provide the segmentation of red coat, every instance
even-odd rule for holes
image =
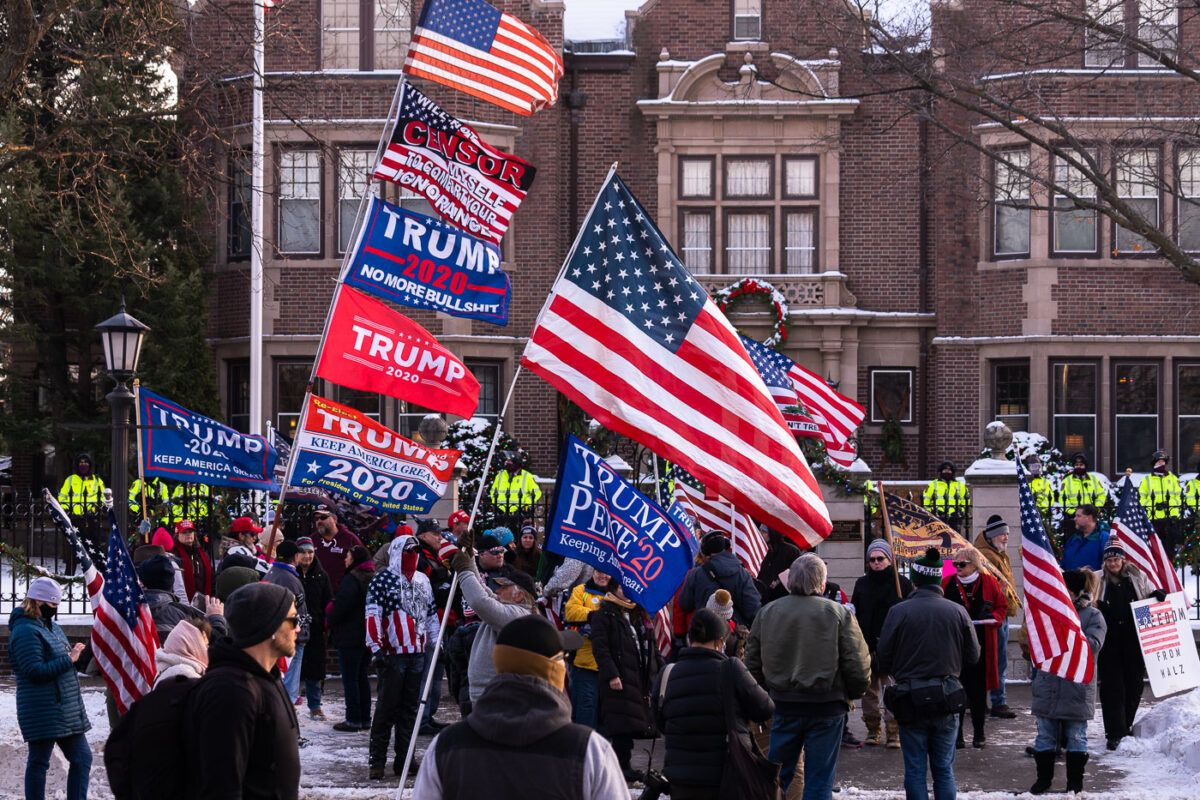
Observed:
[[[972,620],[993,619],[995,624],[983,625],[974,625],[981,649],[981,656],[986,668],[986,688],[990,690],[999,688],[999,676],[997,638],[999,626],[1005,623],[1007,612],[1007,604],[1005,596],[997,580],[987,573],[979,572],[974,586],[964,585],[955,574],[943,578],[942,586],[946,599],[964,606]],[[984,603],[991,603],[991,611],[985,615],[983,609]]]

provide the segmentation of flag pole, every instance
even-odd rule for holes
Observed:
[[[145,484],[146,483],[144,473],[140,410],[140,379],[134,378],[133,383],[136,441],[138,454],[137,461],[138,477],[141,496],[141,508],[144,523],[148,518],[147,514]],[[148,530],[142,535],[149,541]]]
[[[884,529],[885,539],[892,550],[893,554],[893,570],[895,586],[898,598],[903,599],[899,578],[898,569],[898,564],[896,560],[893,540],[883,484],[881,480],[876,482],[879,494],[881,508],[884,524]]]
[[[252,69],[251,218],[249,354],[250,374],[250,433],[258,434],[262,425],[263,339],[264,291],[265,286],[263,257],[264,239],[265,139],[264,103],[265,37],[265,0],[254,0],[252,44]]]

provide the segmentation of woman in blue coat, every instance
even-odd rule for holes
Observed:
[[[25,776],[25,800],[40,800],[44,799],[46,776],[53,748],[56,742],[69,762],[67,800],[86,800],[92,756],[85,734],[91,727],[83,704],[80,686],[74,665],[84,648],[83,644],[70,645],[64,632],[53,620],[62,593],[56,581],[43,577],[31,582],[25,601],[10,614],[9,658],[16,681],[17,715],[23,738],[30,744]]]

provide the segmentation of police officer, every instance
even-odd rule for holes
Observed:
[[[499,512],[505,514],[515,514],[532,506],[541,499],[542,493],[533,474],[524,469],[524,456],[518,452],[509,452],[507,457],[504,468],[495,478],[489,493],[491,501],[495,504]]]
[[[181,483],[176,485],[171,495],[172,513],[175,520],[188,519],[198,522],[202,522],[208,518],[211,504],[211,488],[206,484]]]
[[[128,497],[130,514],[141,515],[142,511],[142,492],[144,483],[145,499],[147,507],[145,517],[161,524],[166,522],[170,500],[170,490],[162,479],[154,477],[144,481],[140,478],[135,479],[131,484]]]
[[[1152,456],[1152,471],[1141,479],[1139,487],[1140,501],[1172,561],[1181,538],[1181,518],[1183,492],[1178,477],[1169,471],[1169,455],[1165,450],[1159,449]]]
[[[58,494],[58,501],[65,511],[73,516],[98,513],[103,497],[105,485],[102,479],[94,473],[94,461],[89,453],[81,452],[76,459],[76,471],[65,479]]]
[[[939,467],[939,477],[929,482],[923,494],[923,506],[954,529],[959,530],[966,510],[967,496],[965,484],[955,479],[955,465],[947,459]]]
[[[1081,505],[1092,505],[1101,510],[1106,504],[1107,495],[1103,486],[1089,471],[1088,461],[1082,452],[1074,454],[1071,459],[1072,472],[1063,479],[1061,486],[1061,499],[1063,507],[1063,519],[1060,532],[1064,542],[1074,533],[1074,513]]]
[[[1055,504],[1056,494],[1054,487],[1049,478],[1042,474],[1043,466],[1038,454],[1029,454],[1024,460],[1024,464],[1030,477],[1029,484],[1036,506],[1044,524],[1050,519],[1052,509]]]

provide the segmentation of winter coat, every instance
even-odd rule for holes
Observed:
[[[82,699],[80,685],[74,663],[70,658],[70,644],[60,626],[52,620],[35,620],[26,616],[23,609],[19,606],[10,613],[9,624],[8,658],[16,681],[16,701],[18,722],[24,741],[55,739],[87,732],[91,727]]]
[[[876,652],[879,636],[889,610],[912,593],[913,585],[907,578],[900,576],[899,581],[899,596],[897,593],[894,567],[890,566],[884,570],[876,571],[870,570],[856,581],[850,601],[855,610],[855,615],[864,638],[872,655]]]
[[[960,675],[964,665],[976,663],[980,657],[979,641],[973,632],[970,618],[963,606],[946,600],[940,586],[922,586],[917,588],[907,600],[889,611],[878,641],[877,656],[881,670],[898,680],[941,678]]]
[[[1108,524],[1104,522],[1098,522],[1096,527],[1090,536],[1085,536],[1078,530],[1064,542],[1061,563],[1064,572],[1086,566],[1094,571],[1099,572],[1103,565],[1103,552],[1110,537],[1110,530]]]
[[[766,594],[760,598],[764,604],[788,595],[788,588],[785,582],[780,580],[780,575],[789,569],[791,565],[803,552],[792,542],[780,536],[777,541],[769,544],[766,555],[761,563],[757,577],[758,585],[766,588]]]
[[[535,546],[530,552],[523,551],[519,548],[508,551],[505,555],[505,562],[514,568],[524,572],[537,580],[538,571],[542,555],[541,549]]]
[[[552,598],[557,596],[565,591],[569,592],[572,588],[587,581],[590,577],[593,570],[592,567],[579,560],[568,558],[555,568],[544,587],[544,593],[547,597]]]
[[[657,723],[665,735],[666,746],[663,773],[673,785],[714,787],[720,785],[728,744],[723,698],[722,671],[732,667],[734,678],[736,734],[750,747],[746,720],[763,723],[772,717],[774,705],[767,693],[756,683],[741,661],[729,658],[720,652],[704,647],[687,647],[680,651],[679,659],[669,668],[665,696],[662,691],[663,670],[656,679],[651,697]]]
[[[591,613],[599,608],[607,589],[602,589],[590,581],[574,588],[564,608],[564,621],[567,625],[580,631],[584,638],[584,645],[575,651],[573,663],[577,668],[595,671],[597,667],[592,645],[589,618]]]
[[[160,642],[164,641],[177,624],[189,618],[205,619],[213,626],[213,639],[229,636],[224,616],[218,614],[206,615],[191,605],[179,602],[172,593],[160,590],[146,589],[144,592],[148,608],[157,630]]]
[[[998,581],[1005,596],[1007,607],[1007,617],[1016,617],[1021,607],[1021,603],[1015,589],[1016,585],[1008,553],[995,547],[982,532],[974,540],[974,545],[997,573],[1004,577],[1004,581]]]
[[[718,589],[723,588],[730,592],[733,601],[735,621],[740,624],[751,625],[761,606],[761,598],[750,574],[731,551],[726,550],[713,556],[705,563],[693,568],[689,571],[677,596],[679,607],[686,614],[691,615],[696,609],[705,607],[710,596]]]
[[[1086,684],[1070,681],[1042,670],[1036,670],[1033,676],[1031,710],[1033,715],[1054,720],[1087,721],[1093,719],[1096,703],[1096,674],[1094,670],[1093,680]],[[1107,625],[1101,612],[1091,605],[1091,595],[1084,592],[1073,602],[1079,614],[1081,627],[1096,662],[1106,637]]]
[[[304,590],[306,607],[311,618],[310,629],[310,640],[314,645],[305,648],[301,670],[301,678],[305,680],[323,680],[326,673],[326,651],[325,638],[326,626],[325,611],[332,598],[332,590],[328,575],[315,559],[306,572],[300,571],[300,577]]]
[[[999,688],[998,641],[998,630],[1005,620],[1007,613],[1007,603],[999,584],[993,576],[983,572],[977,572],[978,578],[971,584],[963,584],[955,574],[944,578],[942,586],[945,598],[964,607],[972,620],[994,620],[995,624],[973,625],[980,646],[985,672],[985,685],[988,690]]]
[[[327,541],[322,536],[315,536],[314,541],[316,555],[315,557],[329,577],[333,591],[337,590],[346,571],[345,562],[346,555],[354,546],[363,545],[362,541],[343,524],[339,522],[334,536]]]
[[[325,618],[326,624],[331,629],[330,642],[336,649],[345,649],[366,648],[366,625],[365,621],[366,595],[369,584],[375,573],[373,562],[367,561],[359,565],[346,574],[335,594],[331,608]]]
[[[209,596],[213,595],[213,580],[214,576],[211,560],[203,548],[195,546],[189,547],[177,542],[172,552],[181,562],[183,580],[188,601],[191,602],[197,592]]]
[[[653,632],[644,613],[638,608],[627,610],[612,601],[605,601],[589,618],[592,629],[592,645],[598,671],[599,718],[606,735],[639,738],[654,738],[656,731],[648,700],[649,687],[661,664],[661,658],[655,645]],[[613,690],[608,683],[614,678],[621,678],[621,690]]]
[[[1121,571],[1117,582],[1112,582],[1106,570],[1101,572],[1096,603],[1107,624],[1105,655],[1106,660],[1115,655],[1141,660],[1141,648],[1130,605],[1134,602],[1148,598],[1154,591],[1154,587],[1138,568],[1126,561]]]
[[[209,670],[189,694],[184,711],[183,728],[188,734],[191,762],[199,767],[190,777],[190,797],[206,800],[295,800],[298,796],[300,769],[298,745],[299,727],[294,707],[282,685],[277,666],[267,671],[244,651],[224,642],[218,642],[209,649]]]
[[[294,595],[299,621],[296,640],[297,646],[305,645],[310,637],[311,618],[308,612],[306,597],[303,584],[296,569],[277,560],[263,578],[263,582],[275,584],[287,589]]]
[[[475,704],[497,673],[493,657],[493,652],[498,634],[507,623],[524,615],[536,613],[530,605],[501,603],[480,581],[478,575],[473,572],[465,572],[460,575],[460,586],[464,601],[475,611],[482,624],[478,629],[471,648],[468,666],[468,676],[471,703]]]

